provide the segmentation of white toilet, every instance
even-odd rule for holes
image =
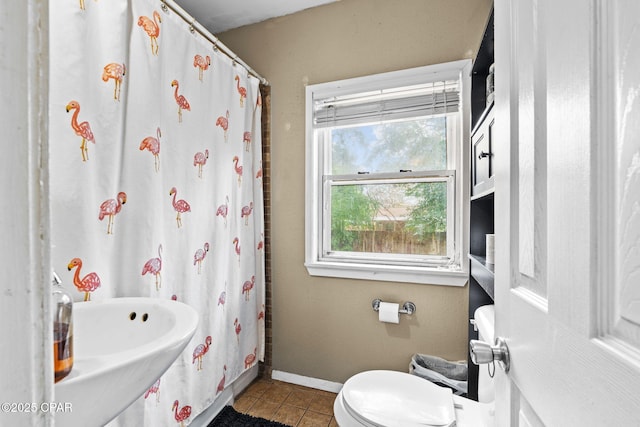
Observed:
[[[368,371],[357,374],[347,380],[334,403],[334,415],[339,427],[417,427],[440,426],[475,427],[489,427],[494,425],[494,385],[486,366],[480,366],[478,383],[478,402],[454,395],[450,389],[438,386],[422,378],[403,372],[380,370]],[[479,335],[479,340],[489,343],[494,343],[494,305],[487,305],[477,309],[474,316]]]

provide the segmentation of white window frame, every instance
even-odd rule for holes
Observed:
[[[330,194],[331,182],[335,186],[355,184],[375,184],[433,182],[444,182],[447,186],[447,252],[446,256],[389,254],[338,251],[334,253],[325,249],[331,247],[331,232],[330,227],[322,227],[322,244],[319,249],[319,259],[328,262],[351,262],[355,259],[362,263],[370,264],[389,263],[413,265],[420,264],[431,264],[435,266],[445,266],[449,259],[455,258],[455,220],[454,216],[455,206],[455,170],[444,170],[431,172],[385,173],[368,174],[355,177],[351,175],[329,175],[323,176],[323,194]],[[322,211],[322,220],[324,224],[330,224],[332,211],[330,197],[326,197]]]
[[[470,59],[452,62],[306,86],[306,109],[305,236],[305,265],[310,275],[332,277],[456,286],[464,286],[468,279],[469,263],[466,256],[469,246],[469,143],[470,111]],[[447,265],[420,265],[413,263],[374,262],[373,257],[360,262],[355,256],[347,261],[323,256],[321,248],[326,235],[322,229],[324,208],[323,203],[324,168],[322,162],[329,153],[321,151],[323,146],[320,142],[313,125],[313,100],[403,86],[408,86],[444,80],[458,80],[460,84],[460,118],[457,122],[459,139],[458,144],[449,148],[450,160],[448,168],[454,169],[455,185],[447,193],[453,196],[454,210],[452,243],[453,253],[451,262]]]

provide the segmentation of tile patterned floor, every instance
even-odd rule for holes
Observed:
[[[239,412],[279,422],[294,427],[338,427],[333,415],[333,403],[337,394],[269,379],[258,379],[239,395],[233,406]]]

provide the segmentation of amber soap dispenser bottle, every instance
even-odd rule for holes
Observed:
[[[53,274],[52,289],[53,323],[54,345],[53,351],[54,357],[55,382],[57,382],[69,374],[73,365],[73,329],[72,316],[73,302],[71,296],[61,285],[61,280],[54,271]]]

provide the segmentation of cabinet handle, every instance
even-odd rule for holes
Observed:
[[[480,159],[491,156],[492,154],[493,153],[489,153],[482,151],[481,151],[480,155],[479,153],[478,159]]]

